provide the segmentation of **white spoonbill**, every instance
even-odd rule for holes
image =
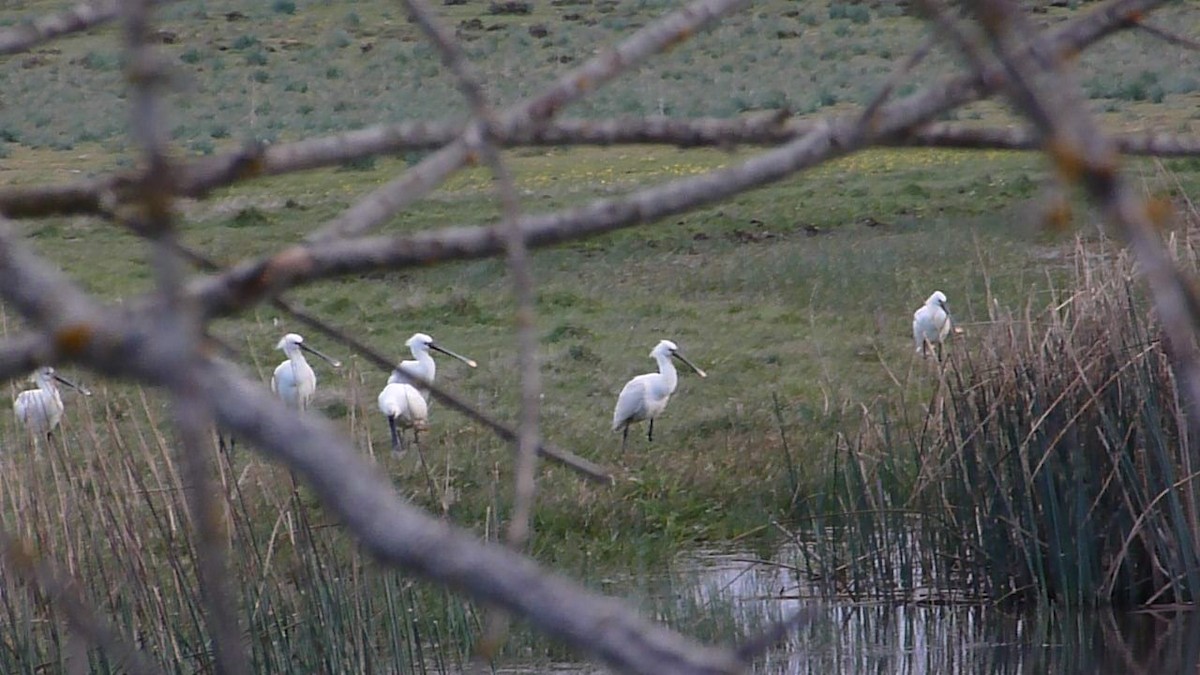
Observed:
[[[92,393],[84,388],[55,373],[52,367],[43,367],[36,371],[34,378],[39,388],[21,391],[14,401],[14,410],[17,420],[33,434],[49,436],[58,425],[63,414],[64,406],[56,381],[75,389],[87,397]]]
[[[399,367],[389,378],[389,383],[410,381],[401,372],[414,376],[412,383],[427,401],[429,396],[428,387],[422,386],[421,381],[430,383],[434,381],[436,373],[436,365],[429,351],[434,350],[460,360],[472,368],[478,367],[476,361],[463,356],[439,345],[428,334],[416,333],[406,341],[405,345],[410,348],[414,360],[405,360],[401,362]]]
[[[317,350],[306,345],[302,336],[294,333],[288,333],[281,339],[276,348],[283,350],[288,359],[275,368],[272,379],[272,390],[290,407],[300,410],[306,410],[314,394],[316,387],[316,375],[304,357],[302,350],[307,351],[325,360],[336,368],[341,367],[341,362],[326,355]]]
[[[654,419],[663,412],[677,385],[677,373],[670,357],[677,358],[692,369],[701,377],[706,377],[706,373],[687,359],[679,350],[674,342],[662,339],[649,354],[658,362],[659,372],[640,375],[629,381],[620,392],[614,412],[612,430],[615,431],[623,429],[622,452],[625,450],[630,424],[644,420],[649,420],[648,440],[652,441]]]
[[[913,315],[913,333],[915,352],[924,356],[928,356],[928,347],[934,344],[939,360],[941,357],[942,344],[952,330],[952,319],[947,308],[947,299],[944,293],[936,290]]]
[[[392,453],[399,457],[405,453],[403,430],[413,428],[414,443],[419,444],[419,433],[428,428],[428,404],[415,386],[403,381],[391,381],[398,378],[395,372],[377,398],[380,411],[387,417],[390,429],[392,442]]]

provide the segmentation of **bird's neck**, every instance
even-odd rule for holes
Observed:
[[[670,390],[674,390],[677,382],[677,371],[669,355],[660,355],[656,356],[660,373],[664,378],[665,382]]]
[[[426,380],[432,380],[436,371],[436,365],[433,358],[428,351],[423,350],[418,352],[414,351],[413,355],[418,364],[420,373]]]

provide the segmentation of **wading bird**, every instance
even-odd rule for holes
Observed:
[[[677,385],[677,373],[670,357],[677,358],[692,369],[701,377],[706,377],[706,373],[687,359],[679,350],[676,344],[668,340],[661,340],[649,354],[658,362],[659,372],[640,375],[629,381],[620,392],[614,412],[612,431],[623,430],[622,454],[625,450],[630,424],[644,420],[649,420],[648,441],[652,441],[654,419],[662,413]]]
[[[378,397],[378,405],[381,412],[387,417],[390,428],[393,454],[400,456],[406,452],[403,437],[403,430],[413,428],[413,441],[419,446],[419,433],[428,428],[428,405],[425,399],[415,387],[402,379],[402,375],[394,371],[387,384]]]
[[[275,368],[272,379],[272,390],[290,407],[300,410],[306,410],[314,394],[316,386],[316,375],[307,362],[301,350],[307,351],[325,360],[336,368],[341,367],[341,362],[305,345],[303,336],[290,332],[281,339],[276,348],[283,350],[288,359]]]
[[[915,311],[913,318],[913,333],[915,352],[924,356],[928,357],[928,349],[931,344],[935,346],[937,357],[941,359],[943,342],[950,333],[952,328],[952,319],[948,311],[946,295],[940,291],[935,291],[926,301],[924,305]]]
[[[14,412],[18,422],[33,434],[50,436],[59,423],[63,414],[64,406],[56,381],[75,389],[85,396],[91,396],[90,391],[55,373],[52,367],[44,367],[35,372],[34,378],[39,388],[21,391],[14,401]]]
[[[423,386],[422,382],[430,383],[434,381],[436,373],[436,365],[429,351],[434,350],[460,360],[472,368],[477,367],[477,362],[447,349],[435,343],[432,337],[423,333],[415,333],[406,341],[405,345],[410,348],[414,360],[404,360],[389,379],[389,383],[396,382],[408,382],[409,378],[404,378],[400,371],[413,376],[411,382],[428,402],[429,392],[428,387]]]

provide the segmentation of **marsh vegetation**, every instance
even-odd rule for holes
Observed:
[[[541,437],[613,470],[613,485],[589,484],[559,465],[540,464],[528,555],[595,588],[629,598],[647,614],[707,643],[752,638],[792,606],[748,613],[736,596],[694,594],[708,567],[677,564],[694,550],[731,548],[782,565],[782,577],[746,593],[779,594],[775,582],[853,615],[865,642],[895,619],[862,609],[864,602],[903,612],[937,603],[969,608],[928,629],[928,638],[987,620],[1014,627],[1025,608],[1191,605],[1200,586],[1200,524],[1186,405],[1141,271],[1114,232],[1040,155],[1015,151],[881,148],[864,151],[656,223],[541,249],[532,258],[541,382]],[[0,420],[0,487],[7,556],[0,574],[0,670],[31,673],[85,660],[93,672],[123,672],[122,661],[84,641],[28,581],[49,560],[86,604],[167,672],[209,672],[214,651],[198,569],[205,554],[185,495],[193,489],[165,391],[79,369],[95,396],[71,397],[61,432],[46,441]],[[375,560],[306,480],[244,445],[221,451],[213,435],[205,444],[241,639],[254,672],[461,672],[482,649],[499,665],[565,664],[581,655],[520,622],[499,648],[485,644],[486,605]],[[155,38],[182,85],[168,97],[173,158],[184,162],[235,151],[249,141],[280,143],[387,122],[441,118],[465,107],[445,65],[398,5],[328,2],[165,4]],[[579,118],[655,115],[729,118],[785,108],[798,117],[843,113],[868,104],[927,27],[892,4],[770,2],[756,5],[566,110]],[[291,289],[288,300],[398,361],[411,333],[427,332],[480,362],[478,370],[440,362],[438,383],[502,421],[521,417],[510,271],[499,258],[361,271]],[[118,29],[108,26],[1,61],[0,180],[8,188],[99,177],[132,167]],[[322,343],[345,367],[314,363],[320,385],[312,406],[401,497],[489,542],[501,542],[513,508],[513,447],[476,422],[435,401],[421,459],[391,457],[388,426],[374,402],[388,375],[365,357]],[[234,184],[177,204],[178,241],[225,267],[291,246],[429,155],[433,147],[355,158],[330,167]],[[676,7],[662,2],[484,3],[473,0],[436,7],[482,73],[497,106],[513,104],[594,51]],[[753,151],[647,145],[504,150],[517,194],[530,212],[549,213],[738,165]],[[1166,66],[1162,43],[1142,33],[1121,33],[1084,53],[1079,66],[1089,108],[1112,133],[1157,129],[1186,138],[1200,131],[1200,55],[1181,49]],[[67,215],[15,221],[11,226],[39,255],[105,303],[132,305],[163,282],[141,234],[97,216]],[[647,354],[660,338],[675,340],[710,377],[683,377],[650,442],[635,432],[625,453],[608,423],[621,384],[654,366]],[[392,238],[504,218],[487,168],[464,169],[378,228]],[[1182,213],[1165,232],[1180,268],[1194,275],[1200,167],[1194,159],[1129,159],[1122,168],[1139,189]],[[265,384],[281,356],[271,348],[283,333],[312,331],[279,307],[267,303],[208,325],[230,360]],[[933,289],[945,290],[963,333],[949,343],[945,360],[914,358],[909,333],[912,312]],[[818,656],[799,667],[796,654],[817,646],[838,617],[816,617],[784,653],[758,663],[767,671],[875,661]],[[935,50],[895,93],[901,97],[959,66],[954,51]],[[1015,117],[997,102],[981,102],[942,115],[968,124],[1009,125]],[[56,8],[49,2],[0,9],[0,27]],[[31,325],[11,300],[2,307],[5,335],[20,337]],[[1188,3],[1168,3],[1162,24],[1193,25],[1200,18]],[[1093,634],[1072,615],[1038,635]],[[1053,7],[1041,20],[1058,26],[1083,10]]]

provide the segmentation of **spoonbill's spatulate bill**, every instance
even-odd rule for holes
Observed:
[[[706,373],[687,359],[673,341],[661,340],[649,354],[657,361],[659,372],[640,375],[632,379],[621,390],[614,410],[612,431],[623,430],[622,453],[625,449],[630,425],[645,420],[649,420],[648,440],[653,441],[653,420],[664,411],[677,385],[677,372],[670,358],[676,358],[696,372],[701,377],[706,377]]]
[[[84,395],[91,395],[88,390],[59,375],[50,367],[44,367],[35,372],[34,378],[38,388],[20,392],[14,402],[14,412],[18,422],[32,433],[39,435],[49,435],[60,423],[64,410],[64,405],[56,383],[61,383],[78,391]]]
[[[405,344],[410,349],[414,359],[402,361],[398,369],[394,371],[387,382],[407,382],[414,385],[424,398],[428,401],[429,389],[422,383],[432,383],[436,375],[436,365],[429,350],[438,351],[461,361],[472,368],[478,367],[476,361],[461,355],[439,345],[428,334],[416,333],[407,340]],[[405,377],[406,374],[414,377]]]
[[[913,333],[915,352],[924,356],[928,356],[929,346],[934,346],[940,360],[942,344],[952,330],[952,320],[949,313],[945,293],[936,290],[913,315]]]
[[[281,339],[276,348],[282,350],[288,358],[275,369],[272,379],[272,390],[290,407],[300,410],[306,410],[316,390],[316,375],[302,353],[306,351],[325,360],[337,369],[342,363],[304,344],[304,339],[300,334],[289,333]]]

